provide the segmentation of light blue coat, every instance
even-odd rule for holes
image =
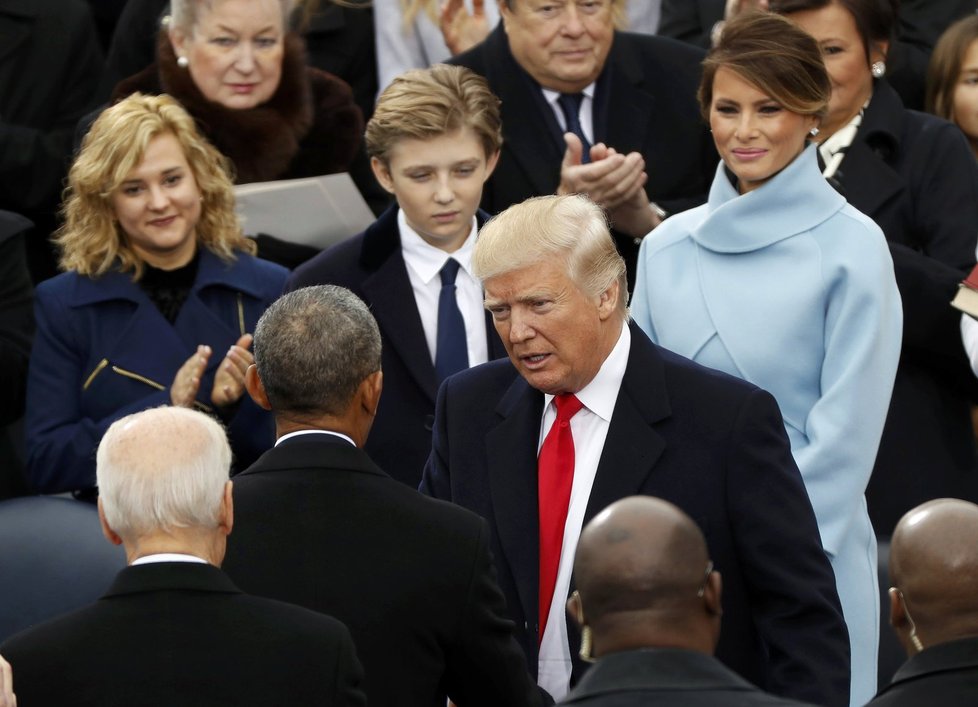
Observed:
[[[902,307],[885,238],[877,224],[848,204],[825,180],[819,170],[813,145],[771,180],[743,196],[737,192],[720,163],[706,204],[672,217],[645,239],[640,250],[636,287],[631,304],[633,318],[656,343],[707,366],[738,376],[770,391],[779,403],[793,452],[814,509],[824,547],[832,563],[852,645],[852,704],[863,704],[875,694],[880,612],[875,539],[864,496],[882,433],[900,353],[902,329]]]

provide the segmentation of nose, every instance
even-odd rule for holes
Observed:
[[[563,16],[562,30],[563,34],[570,36],[579,36],[584,33],[585,29],[581,15],[576,3],[572,1],[565,6],[562,14]]]
[[[255,66],[254,50],[250,42],[243,41],[238,44],[234,67],[240,72],[246,74],[251,72]]]
[[[741,115],[736,127],[736,137],[741,140],[748,140],[756,135],[756,123],[755,116],[750,111],[744,111]]]
[[[510,312],[508,338],[511,343],[518,343],[526,341],[530,339],[535,335],[535,331],[527,317],[515,307]]]
[[[149,187],[149,208],[154,211],[162,211],[167,207],[169,200],[162,188],[157,185]]]
[[[445,205],[450,203],[455,199],[454,191],[448,174],[437,178],[436,189],[434,196],[435,201],[440,204]]]

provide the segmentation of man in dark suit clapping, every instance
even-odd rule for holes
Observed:
[[[382,387],[380,332],[366,305],[348,290],[335,286],[314,286],[293,291],[275,302],[260,319],[254,334],[255,363],[245,378],[252,398],[275,414],[278,442],[252,466],[235,477],[234,502],[240,529],[230,544],[225,566],[231,577],[249,592],[291,602],[338,617],[349,627],[365,670],[365,690],[371,707],[393,706],[444,707],[446,695],[460,705],[485,707],[535,705],[542,701],[504,614],[503,598],[494,578],[487,525],[473,513],[423,496],[383,473],[362,450],[376,411]]]

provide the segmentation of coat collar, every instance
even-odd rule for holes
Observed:
[[[267,451],[249,468],[236,475],[235,479],[287,470],[308,470],[312,468],[320,468],[324,471],[340,472],[346,471],[390,478],[369,457],[364,451],[339,438],[327,435],[309,435],[291,439]]]
[[[890,685],[883,689],[881,693],[903,682],[945,671],[968,668],[973,669],[978,668],[978,636],[950,641],[930,647],[908,659],[896,672]]]
[[[233,594],[240,594],[241,590],[235,586],[222,570],[210,564],[175,562],[165,562],[125,567],[119,573],[102,598],[107,599],[133,594],[172,590],[185,590]]]
[[[257,271],[254,260],[239,253],[233,263],[225,262],[207,248],[201,247],[197,276],[191,292],[198,293],[212,285],[241,291],[251,296],[259,299],[263,297],[262,279]],[[145,296],[132,278],[132,273],[113,270],[98,277],[78,276],[76,280],[70,306],[81,307],[105,301],[123,299],[139,303],[145,302]]]
[[[516,571],[517,587],[525,616],[537,618],[539,544],[526,540],[538,536],[537,450],[544,396],[517,374],[495,408],[500,423],[488,430],[485,439],[485,453],[497,532],[505,559]],[[656,347],[634,323],[630,325],[631,345],[626,368],[585,514],[585,523],[612,502],[637,492],[665,449],[665,443],[653,425],[671,415],[667,391],[664,364]]]
[[[741,253],[759,249],[816,227],[840,210],[847,202],[824,179],[818,169],[816,145],[809,145],[799,156],[765,184],[746,194],[740,195],[728,179],[722,161],[718,166],[706,207],[709,216],[690,234],[696,243],[709,250],[721,253]],[[778,223],[779,228],[770,228],[772,222]]]
[[[755,687],[722,665],[716,658],[695,651],[672,648],[647,648],[608,655],[600,659],[582,678],[565,700],[568,705],[597,696],[638,690],[665,691],[684,691],[703,692],[716,690],[757,691]]]

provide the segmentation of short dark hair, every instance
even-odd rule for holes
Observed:
[[[899,0],[770,0],[770,11],[785,15],[801,11],[820,9],[835,3],[850,13],[854,19],[857,31],[862,39],[868,66],[872,49],[881,42],[890,42],[894,36],[898,20]]]
[[[345,288],[331,285],[321,285],[300,289],[282,296],[266,310],[255,327],[253,346],[256,366],[273,412],[340,415],[345,412],[362,381],[381,368],[381,337],[375,320],[362,300]]]
[[[765,93],[786,109],[797,114],[824,117],[831,94],[831,85],[817,42],[809,35],[785,18],[767,12],[751,12],[737,17],[726,23],[717,46],[710,51],[703,63],[703,70],[698,96],[702,114],[708,121],[713,95],[713,84],[717,70],[722,67],[733,71]]]

